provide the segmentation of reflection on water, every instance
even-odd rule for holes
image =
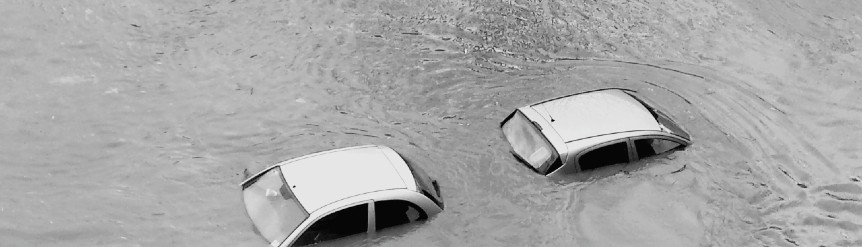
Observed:
[[[399,246],[645,246],[859,246],[862,212],[858,144],[862,133],[859,77],[859,39],[851,35],[862,22],[849,5],[836,9],[788,7],[781,13],[750,11],[771,3],[715,3],[707,1],[673,5],[622,1],[570,3],[565,1],[480,3],[453,1],[422,3],[387,1],[339,3],[292,1],[151,1],[146,3],[111,1],[11,1],[0,10],[0,56],[0,162],[4,171],[0,175],[0,242],[13,246],[51,245],[182,246],[262,246],[243,212],[238,185],[243,169],[257,170],[279,161],[321,150],[364,144],[390,145],[438,178],[446,194],[447,210],[426,223],[367,240],[368,245]],[[603,87],[633,88],[662,106],[692,134],[695,145],[669,155],[553,180],[537,175],[511,157],[498,124],[513,108],[543,99]],[[826,25],[796,34],[781,22],[791,15]]]

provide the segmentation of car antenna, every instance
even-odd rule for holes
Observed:
[[[550,118],[551,123],[552,122],[555,122],[555,120],[551,114],[549,110],[548,112],[547,106],[543,105],[543,107],[547,113]]]

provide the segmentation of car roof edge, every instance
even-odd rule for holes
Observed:
[[[586,91],[570,94],[556,97],[537,102],[529,105],[530,107],[534,106],[551,101],[572,96],[588,93],[609,90],[620,90],[629,92],[633,92],[637,93],[637,91],[632,89],[624,88],[613,87],[609,88],[603,88]]]
[[[244,179],[239,185],[242,187],[248,182],[260,176],[270,170],[276,167],[289,163],[307,158],[329,153],[348,150],[352,149],[377,147],[378,148],[389,148],[381,145],[373,144],[368,144],[366,145],[353,146],[347,147],[339,148],[328,150],[320,151],[296,157],[281,161],[269,166],[254,174]]]

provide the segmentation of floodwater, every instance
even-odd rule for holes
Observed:
[[[265,246],[244,215],[238,186],[243,168],[257,171],[276,162],[317,151],[363,144],[384,144],[415,160],[442,183],[447,210],[426,222],[356,243],[369,246],[862,246],[862,61],[862,4],[855,0],[804,1],[800,0],[422,1],[288,1],[260,0],[128,1],[4,0],[0,12],[0,219],[0,246]],[[664,157],[552,180],[533,173],[510,156],[498,124],[514,108],[543,99],[603,87],[631,87],[660,104],[692,134],[695,145]]]

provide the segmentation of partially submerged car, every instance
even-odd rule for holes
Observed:
[[[634,91],[626,89],[612,88],[591,91],[554,98],[519,108],[509,115],[501,124],[502,132],[512,148],[512,152],[520,161],[539,173],[548,176],[557,176],[592,169],[609,165],[628,162],[686,147],[692,143],[689,135],[666,115],[648,103]]]
[[[439,185],[423,171],[404,159],[393,149],[382,146],[369,145],[325,151],[296,158],[276,164],[248,178],[241,184],[244,204],[256,232],[273,246],[301,246],[358,234],[369,233],[385,228],[426,219],[442,211],[444,207]]]

